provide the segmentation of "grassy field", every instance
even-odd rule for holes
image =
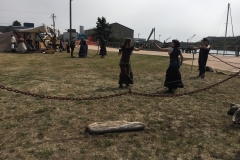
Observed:
[[[211,159],[240,160],[240,129],[232,125],[231,117],[226,114],[230,103],[240,103],[239,94],[239,78],[234,78],[216,87],[201,93],[175,98],[160,98],[142,97],[131,95],[108,99],[89,101],[63,101],[43,99],[14,93],[4,90],[0,90],[0,159],[6,160],[25,159],[63,159],[72,160],[89,159],[104,160],[115,159],[130,160],[134,159],[179,160],[206,160]],[[0,56],[0,85],[24,91],[52,96],[75,97],[101,96],[124,92],[128,89],[118,89],[119,61],[120,57],[115,53],[108,53],[107,57],[102,59],[98,56],[92,59],[71,58],[68,53],[42,54],[2,54]],[[140,55],[133,55],[131,59],[135,83],[131,90],[146,93],[161,93],[166,90],[163,86],[164,78],[168,63],[168,57]],[[112,133],[101,135],[90,135],[84,131],[86,127],[90,123],[109,120],[116,120],[139,121],[144,123],[146,127],[143,132]],[[204,79],[196,79],[197,71],[195,66],[190,77],[190,65],[182,65],[181,71],[185,88],[177,90],[177,94],[198,89],[224,79],[228,76],[209,72]],[[90,51],[90,56],[94,55],[97,51]]]

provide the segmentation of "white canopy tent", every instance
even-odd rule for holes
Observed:
[[[52,27],[45,26],[41,26],[39,27],[23,29],[17,29],[13,31],[0,34],[0,52],[6,52],[11,51],[10,44],[11,46],[11,35],[13,34],[15,37],[17,42],[20,36],[24,38],[24,39],[31,38],[32,41],[33,39],[33,45],[35,45],[36,38],[37,39],[39,39],[39,41],[42,41],[39,34],[41,33],[45,33],[53,36],[55,29],[55,34],[56,36],[60,34],[60,30]]]

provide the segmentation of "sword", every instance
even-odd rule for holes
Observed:
[[[152,30],[146,42],[145,43],[146,47],[147,45],[147,44],[149,40],[153,33],[154,31],[154,43],[155,41],[155,28],[152,28]]]
[[[153,28],[145,44],[147,44],[147,43],[149,40],[153,33],[154,29]]]

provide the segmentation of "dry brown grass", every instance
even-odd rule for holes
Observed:
[[[50,100],[31,97],[0,90],[0,159],[71,159],[75,160],[82,159],[157,159],[211,159],[238,160],[240,156],[240,134],[239,129],[232,126],[231,117],[226,115],[230,102],[240,103],[239,94],[239,78],[235,78],[210,90],[192,95],[176,98],[155,98],[132,96],[131,95],[110,99],[90,101],[64,101]],[[42,94],[54,96],[80,97],[105,95],[122,92],[126,89],[118,89],[119,57],[114,53],[108,53],[107,57],[103,59],[97,57],[93,59],[71,59],[68,53],[57,53],[52,55],[36,54],[0,54],[1,67],[0,84],[17,89]],[[138,55],[133,55],[131,59],[135,80],[132,90],[147,93],[158,93],[165,90],[163,86],[164,75],[169,60],[165,57]],[[139,121],[143,122],[146,126],[145,130],[140,132],[114,133],[102,135],[90,135],[85,132],[85,127],[94,121],[116,120]],[[195,66],[191,77],[187,77],[190,71],[190,66],[184,64],[181,68],[185,89],[178,89],[178,93],[192,90],[209,85],[226,78],[227,76],[209,72],[204,80],[192,78],[198,73]],[[90,51],[90,56],[94,55],[96,51]]]

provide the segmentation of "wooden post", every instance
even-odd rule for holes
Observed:
[[[240,49],[239,45],[237,45],[236,48],[235,56],[238,57],[239,57],[239,53]]]
[[[155,45],[155,27],[154,29],[154,43]],[[154,52],[155,50],[155,46],[154,44],[153,47]]]
[[[227,15],[226,26],[225,37],[224,50],[224,54],[222,55],[225,55],[226,47],[226,42],[227,30],[228,22],[229,10],[230,4],[228,2],[228,8]]]
[[[70,31],[69,29],[70,35],[69,40],[69,44],[71,44],[72,38],[72,6],[71,1],[73,0],[70,0]],[[73,53],[71,50],[71,58],[73,58]]]

